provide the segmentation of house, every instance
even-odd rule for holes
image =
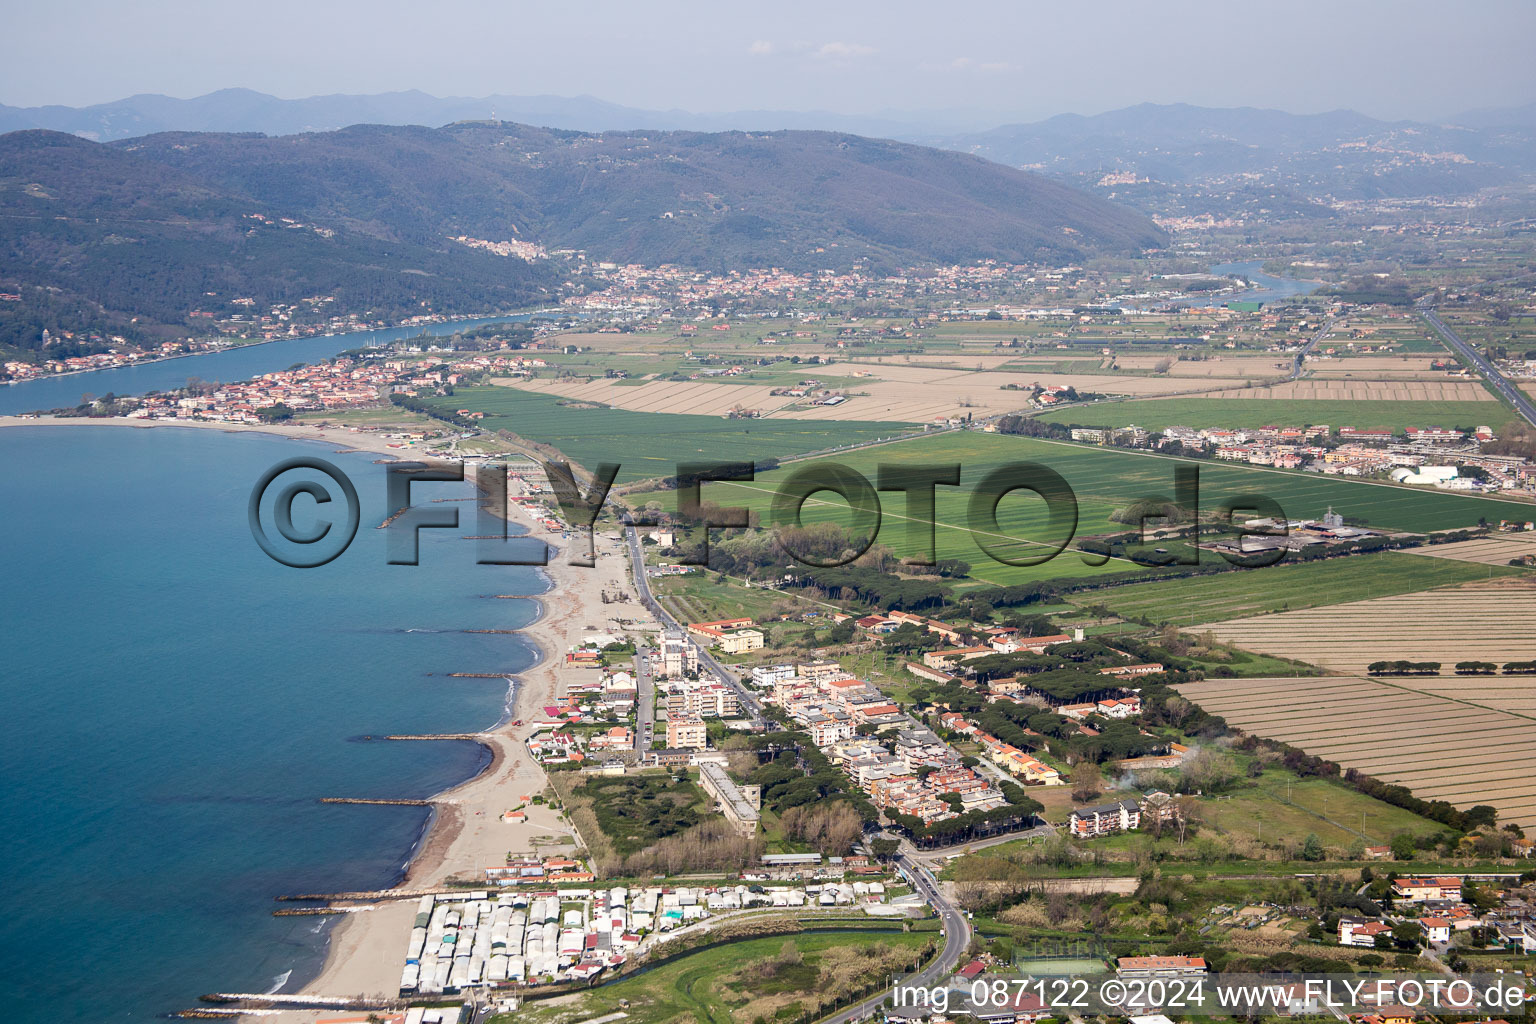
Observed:
[[[1377,935],[1390,934],[1391,926],[1383,922],[1369,919],[1349,917],[1341,917],[1338,926],[1338,941],[1342,945],[1370,948],[1374,948]]]
[[[1394,899],[1405,902],[1419,902],[1433,900],[1460,902],[1462,893],[1462,880],[1456,876],[1438,876],[1434,877],[1404,877],[1393,882],[1393,893]]]
[[[1425,935],[1426,941],[1432,945],[1449,943],[1452,929],[1452,922],[1446,918],[1434,917],[1420,918],[1419,924]]]
[[[1102,805],[1073,809],[1069,821],[1069,831],[1075,838],[1091,838],[1136,829],[1140,822],[1140,808],[1134,800],[1125,799]]]

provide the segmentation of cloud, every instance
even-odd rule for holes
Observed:
[[[825,42],[813,51],[813,55],[819,58],[832,59],[848,59],[869,56],[875,52],[874,48],[863,44],[838,41]]]
[[[753,55],[760,56],[764,56],[772,54],[775,50],[774,44],[770,41],[766,40],[757,40],[752,42],[748,48],[748,52]]]

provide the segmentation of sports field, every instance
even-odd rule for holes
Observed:
[[[1123,427],[1132,424],[1154,431],[1177,425],[1196,429],[1327,424],[1336,429],[1346,425],[1361,429],[1390,429],[1401,433],[1407,426],[1467,426],[1490,425],[1497,430],[1512,414],[1496,401],[1360,401],[1265,398],[1258,392],[1253,399],[1191,397],[1172,399],[1151,399],[1068,409],[1042,414],[1042,420],[1097,426]]]
[[[678,462],[756,461],[896,435],[913,428],[910,424],[801,420],[767,422],[705,415],[658,414],[566,404],[553,396],[500,387],[471,387],[458,389],[453,395],[429,400],[433,406],[450,414],[462,408],[487,413],[479,425],[488,430],[506,430],[530,440],[552,445],[581,466],[591,469],[601,462],[620,462],[619,482],[672,475]]]
[[[1424,558],[1399,551],[1292,564],[1287,563],[1219,575],[1135,584],[1078,595],[1075,599],[1081,603],[1103,604],[1117,615],[1183,624],[1220,621],[1265,613],[1325,606],[1419,591],[1526,571],[1505,566],[1495,567],[1449,559]]]

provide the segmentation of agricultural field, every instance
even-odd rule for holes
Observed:
[[[1228,399],[1258,401],[1282,400],[1309,401],[1441,403],[1452,402],[1487,402],[1491,408],[1498,408],[1496,399],[1480,382],[1473,380],[1416,380],[1322,379],[1309,377],[1264,388],[1212,391],[1207,396],[1214,400]]]
[[[1074,595],[1068,600],[1107,606],[1115,615],[1181,624],[1218,621],[1265,613],[1325,606],[1377,597],[1409,593],[1488,578],[1488,568],[1446,559],[1426,559],[1404,552],[1385,552],[1294,564],[1285,563],[1209,577],[1179,579],[1128,585]],[[1507,566],[1493,570],[1500,575],[1524,572]]]
[[[1501,404],[1491,401],[1443,402],[1305,400],[1264,397],[1266,391],[1255,388],[1252,399],[1204,397],[1197,396],[1174,399],[1154,399],[1087,407],[1073,407],[1041,414],[1043,420],[1093,426],[1122,427],[1133,423],[1151,431],[1177,425],[1196,428],[1254,428],[1267,425],[1292,426],[1327,424],[1336,429],[1346,425],[1362,429],[1391,429],[1400,433],[1406,426],[1464,426],[1491,425],[1497,430],[1512,415]]]
[[[498,387],[458,388],[454,395],[426,400],[434,407],[448,414],[464,408],[487,413],[479,425],[489,431],[506,430],[532,441],[554,446],[575,462],[590,469],[602,462],[620,462],[619,482],[671,475],[679,461],[749,461],[785,457],[841,444],[885,438],[911,428],[908,424],[804,421],[768,423],[700,415],[656,415],[609,408],[573,406],[551,396]]]
[[[1463,809],[1482,802],[1498,808],[1502,820],[1536,828],[1536,744],[1531,743],[1532,717],[1497,708],[1503,701],[1493,689],[1481,694],[1486,703],[1478,704],[1425,691],[1422,679],[1371,679],[1358,676],[1327,676],[1310,678],[1214,679],[1177,685],[1179,692],[1236,727],[1257,735],[1276,739],[1382,780],[1407,786],[1422,799],[1445,800]],[[1353,821],[1331,813],[1330,817],[1349,828]],[[1398,632],[1412,634],[1414,627],[1399,625]],[[1358,624],[1344,623],[1340,629],[1359,628]]]
[[[1517,573],[1453,587],[1193,626],[1194,631],[1210,630],[1220,642],[1258,651],[1287,656],[1340,673],[1363,674],[1371,662],[1387,660],[1434,661],[1443,663],[1445,676],[1391,678],[1394,686],[1456,695],[1456,699],[1529,716],[1536,722],[1536,679],[1529,677],[1458,677],[1450,674],[1456,661],[1481,661],[1499,663],[1536,658],[1536,573],[1517,569]],[[1495,572],[1495,567],[1483,566],[1478,571]]]
[[[517,1013],[490,1019],[496,1024],[573,1024],[622,1012],[628,1024],[661,1024],[681,1020],[717,1021],[790,1019],[814,1008],[818,1002],[905,968],[934,940],[934,933],[865,927],[740,940],[690,953],[646,973],[596,988],[579,995],[526,1003]]]
[[[1109,520],[1111,515],[1148,496],[1171,494],[1174,468],[1187,460],[1059,442],[970,431],[955,431],[826,457],[875,481],[879,464],[961,464],[961,486],[936,488],[937,556],[970,562],[974,578],[1000,583],[1073,576],[1084,577],[1140,568],[1128,560],[1116,558],[1095,566],[1097,560],[1071,549],[1037,566],[1018,566],[996,561],[978,547],[978,537],[1010,559],[1046,556],[1067,538],[1065,526],[1050,529],[1043,502],[1025,490],[1006,496],[998,506],[996,531],[987,523],[969,523],[970,490],[992,470],[1013,462],[1038,462],[1060,474],[1075,492],[1078,505],[1077,537],[1123,532],[1127,527]],[[1329,506],[1378,528],[1430,531],[1475,525],[1479,517],[1494,519],[1528,514],[1530,506],[1467,495],[1416,490],[1333,477],[1201,462],[1201,509],[1216,510],[1224,500],[1255,493],[1270,496],[1290,517],[1320,517]],[[703,488],[706,501],[752,508],[770,523],[773,494],[796,465],[761,474],[751,483],[710,482]],[[901,554],[911,553],[904,497],[889,492],[882,497],[882,529],[878,538]],[[851,523],[846,501],[829,491],[806,500],[801,521]],[[671,496],[655,496],[670,508]]]
[[[1447,379],[1447,370],[1434,368],[1435,356],[1426,354],[1396,356],[1390,355],[1355,355],[1344,353],[1337,356],[1308,359],[1306,366],[1308,378],[1313,380],[1330,379],[1368,379],[1382,381],[1420,380],[1427,381],[1443,381]],[[1440,358],[1448,359],[1448,354]]]
[[[749,373],[733,378],[678,381],[657,378],[636,384],[631,380],[539,377],[493,379],[495,385],[639,412],[686,413],[723,416],[733,411],[749,410],[769,419],[860,419],[887,422],[929,422],[936,419],[993,416],[1025,409],[1025,395],[1018,390],[1037,384],[1071,385],[1080,391],[1124,395],[1155,395],[1186,391],[1206,384],[1160,376],[1085,372],[1065,374],[1018,373],[937,366],[904,362],[838,364],[828,373],[825,368],[807,367],[757,383]],[[771,394],[773,390],[811,378],[847,394],[847,400],[837,406],[812,406],[805,399]]]
[[[1518,533],[1514,534],[1499,534],[1480,539],[1441,545],[1429,546],[1414,550],[1414,554],[1486,565],[1507,566],[1512,559],[1536,555],[1536,533]]]

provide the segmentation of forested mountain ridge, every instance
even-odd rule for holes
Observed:
[[[525,262],[461,245],[454,238],[533,242],[552,250],[579,249],[596,259],[721,270],[773,266],[796,269],[903,266],[983,260],[1071,262],[1101,252],[1129,252],[1164,243],[1164,235],[1145,217],[1083,192],[969,155],[833,133],[566,132],[497,123],[468,123],[439,128],[360,126],[335,132],[285,136],[167,133],[105,145],[54,132],[29,131],[0,135],[0,291],[23,296],[0,306],[0,343],[13,350],[37,349],[43,331],[107,334],[184,337],[192,311],[250,298],[256,308],[332,295],[332,309],[394,319],[421,312],[468,313],[554,301],[566,276],[559,259]]]
[[[714,133],[641,131],[588,134],[481,121],[440,128],[360,126],[329,133],[276,137],[167,134],[117,144],[242,194],[345,222],[387,237],[457,236],[535,241],[550,248],[579,248],[600,259],[718,268],[775,265],[789,268],[846,267],[862,256],[896,264],[985,259],[1073,258],[1104,250],[1127,251],[1163,243],[1162,233],[1146,219],[1083,193],[974,156],[828,132]]]

